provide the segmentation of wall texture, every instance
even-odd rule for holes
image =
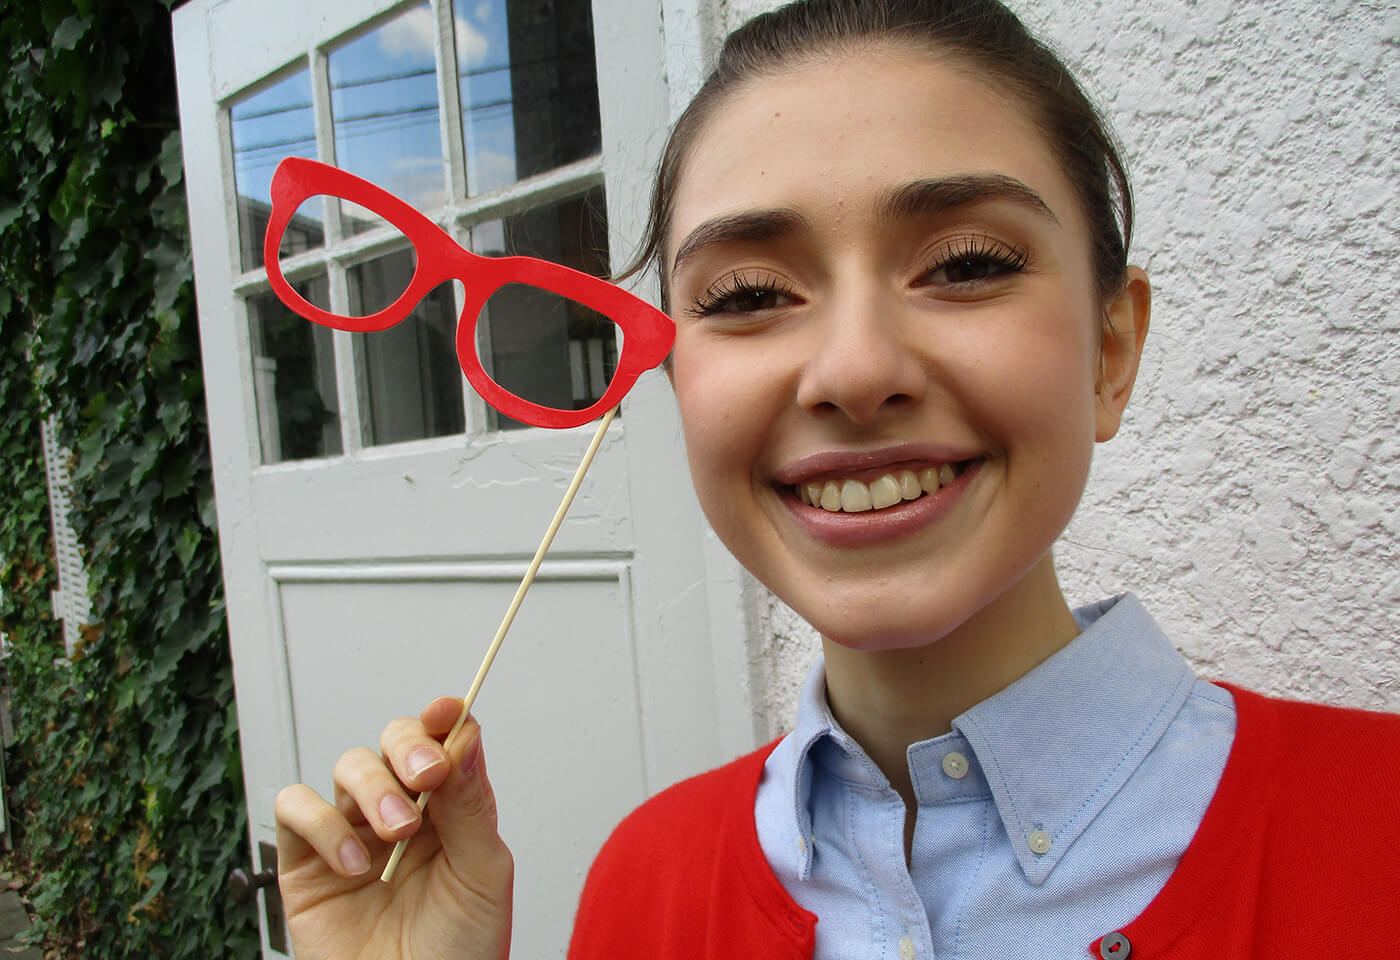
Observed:
[[[1203,674],[1284,695],[1400,712],[1400,272],[1400,7],[1370,0],[1332,4],[1290,0],[1010,0],[1029,25],[1063,52],[1118,130],[1133,177],[1139,218],[1132,259],[1147,268],[1155,286],[1153,323],[1136,392],[1121,435],[1100,449],[1080,511],[1057,548],[1062,581],[1074,604],[1127,590],[1137,592]],[[760,588],[753,613],[763,626],[755,652],[756,697],[775,735],[790,724],[795,694],[819,646],[807,625]],[[722,0],[714,9],[714,25],[730,28],[763,5],[750,0]]]

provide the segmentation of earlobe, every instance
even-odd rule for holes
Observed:
[[[1124,286],[1106,305],[1100,350],[1099,376],[1096,388],[1096,440],[1102,442],[1110,439],[1117,433],[1135,381],[1150,320],[1151,288],[1145,271],[1135,266],[1128,266]]]

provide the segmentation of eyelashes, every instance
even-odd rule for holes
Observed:
[[[914,286],[930,290],[933,295],[955,300],[974,297],[998,286],[1001,281],[1027,270],[1030,260],[1028,249],[984,234],[958,236],[941,244],[932,252],[926,266],[917,276]],[[766,270],[734,270],[712,283],[685,308],[685,314],[694,319],[724,315],[742,317],[789,305],[800,300],[794,288],[777,274]]]
[[[793,289],[777,275],[763,271],[740,271],[736,270],[716,281],[692,301],[686,311],[689,316],[698,318],[722,314],[747,314],[780,306],[795,299]]]
[[[1024,272],[1030,259],[1027,248],[1009,244],[986,235],[958,237],[942,246],[923,276],[929,285],[971,288],[1004,275]]]

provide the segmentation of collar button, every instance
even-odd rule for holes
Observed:
[[[963,779],[969,771],[969,762],[965,755],[957,751],[951,751],[942,758],[942,769],[947,776],[954,779]]]

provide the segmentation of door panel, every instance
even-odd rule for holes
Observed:
[[[617,804],[634,805],[645,798],[645,776],[639,761],[641,737],[626,564],[587,562],[546,563],[497,660],[474,711],[482,723],[489,770],[501,809],[501,831],[517,860],[514,952],[521,957],[551,956],[567,941],[573,912],[559,906],[576,903],[589,862],[614,823]],[[415,714],[426,700],[422,693],[463,694],[515,589],[525,564],[421,564],[343,569],[280,567],[271,572],[279,598],[298,759],[304,781],[331,797],[331,771],[336,758],[349,747],[376,743],[385,718]]]

